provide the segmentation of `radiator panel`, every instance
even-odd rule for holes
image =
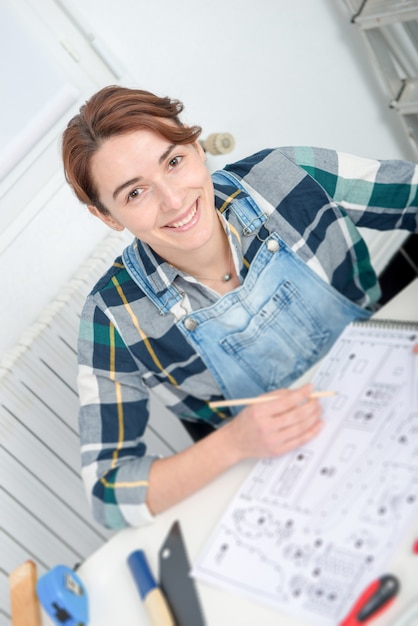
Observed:
[[[76,355],[78,330],[81,310],[88,292],[96,281],[121,251],[126,243],[120,234],[113,234],[106,238],[69,284],[64,287],[54,302],[47,307],[36,324],[27,330],[16,347],[8,353],[0,364],[0,523],[0,626],[9,624],[10,614],[8,573],[28,558],[35,560],[40,575],[56,565],[63,564],[72,567],[95,551],[112,533],[97,525],[92,518],[80,474],[80,458],[78,430],[77,359]],[[165,457],[189,445],[191,441],[181,424],[158,406],[147,428],[145,440],[150,451]]]

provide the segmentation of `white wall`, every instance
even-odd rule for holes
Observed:
[[[228,130],[236,136],[237,145],[234,157],[242,156],[256,149],[272,145],[303,144],[324,145],[374,156],[389,157],[409,152],[409,147],[403,138],[395,113],[389,110],[380,94],[357,28],[351,22],[343,0],[206,0],[151,1],[120,0],[68,0],[67,4],[75,9],[102,37],[127,68],[137,86],[178,97],[185,102],[187,121],[202,123],[206,132]]]
[[[225,157],[209,157],[211,170],[263,147],[293,144],[319,145],[381,158],[401,157],[412,158],[412,152],[394,112],[388,109],[382,87],[373,72],[359,33],[351,23],[342,0],[189,0],[67,0],[66,5],[87,29],[98,35],[126,69],[123,83],[179,98],[186,103],[184,121],[203,125],[203,137],[212,132],[230,131],[236,138],[236,150]],[[0,257],[0,329],[0,356],[15,343],[27,325],[31,323],[106,232],[100,222],[92,220],[64,188]],[[30,190],[21,189],[30,198]]]

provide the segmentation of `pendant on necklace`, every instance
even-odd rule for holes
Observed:
[[[231,280],[232,276],[232,274],[230,273],[225,273],[222,278],[223,283],[224,282],[227,282]]]

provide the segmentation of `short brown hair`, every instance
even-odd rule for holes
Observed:
[[[73,189],[78,199],[83,203],[94,205],[101,213],[108,214],[107,210],[99,200],[98,193],[91,175],[90,167],[91,159],[105,140],[111,137],[139,130],[150,130],[162,136],[174,144],[188,144],[197,141],[202,129],[198,126],[185,127],[178,118],[184,107],[180,101],[158,96],[146,91],[118,86],[107,86],[91,97],[80,109],[79,113],[70,120],[63,134],[62,145],[62,155],[66,180]]]

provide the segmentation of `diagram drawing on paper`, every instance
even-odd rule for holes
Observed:
[[[258,462],[232,500],[195,564],[193,575],[212,584],[242,593],[319,626],[335,626],[370,581],[382,574],[385,564],[398,544],[406,525],[418,511],[418,360],[411,347],[418,341],[417,326],[350,324],[319,367],[313,381],[317,390],[335,390],[336,396],[322,399],[325,425],[320,435],[306,445],[283,456]]]

